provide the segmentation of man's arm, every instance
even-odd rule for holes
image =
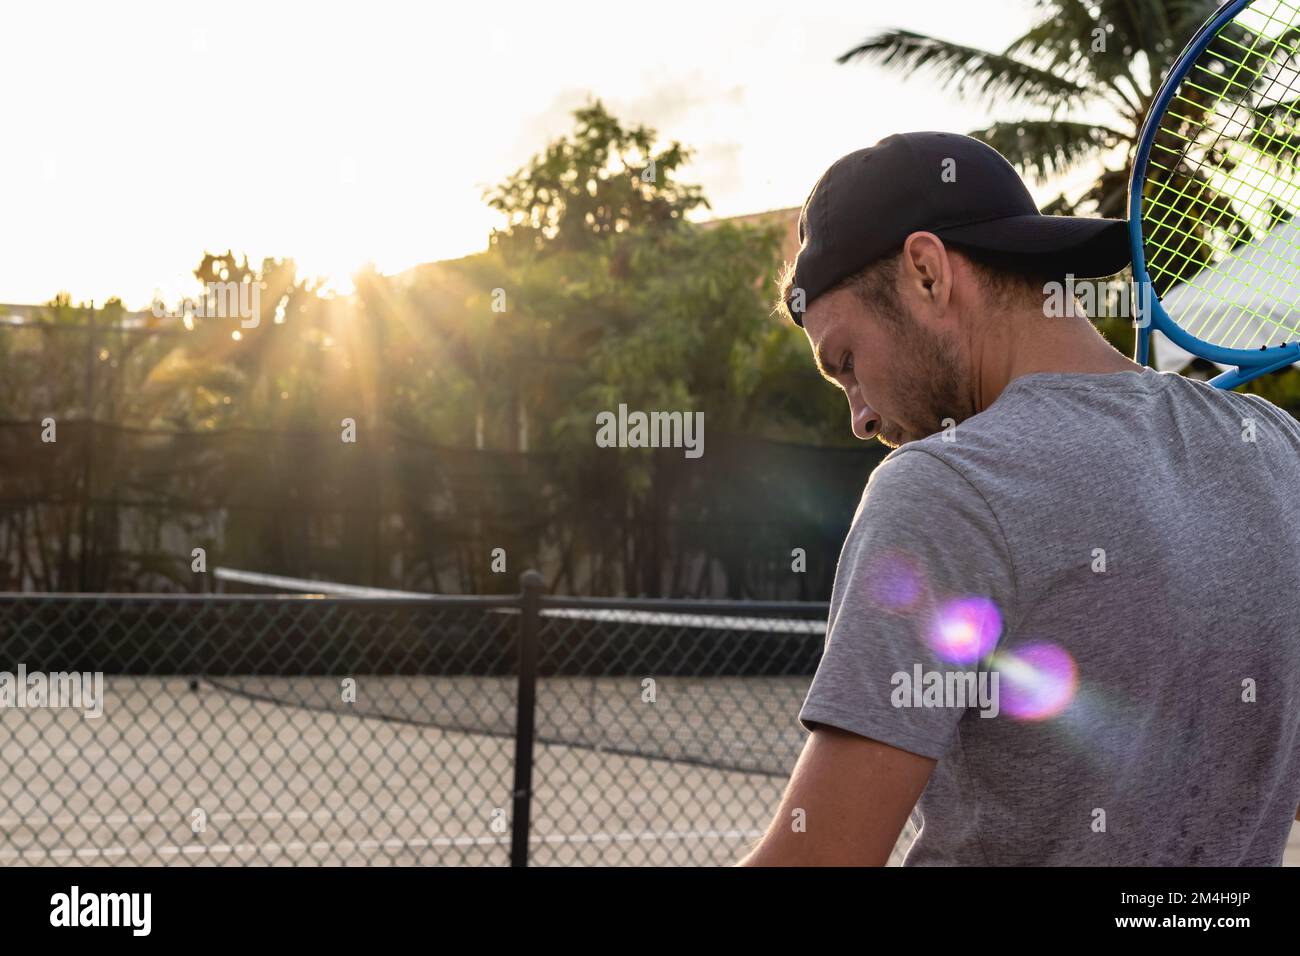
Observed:
[[[983,595],[999,610],[1001,622],[1017,620],[1015,569],[1003,531],[984,497],[960,472],[930,453],[905,447],[890,454],[871,474],[837,563],[824,651],[797,719],[810,733],[772,825],[741,865],[884,865],[937,762],[952,748],[968,707],[903,707],[895,699],[897,673],[950,670],[953,665],[933,646],[933,624],[950,603],[969,595]],[[998,640],[1001,634],[981,631],[980,639]]]
[[[813,730],[798,760],[776,816],[760,842],[737,866],[884,866],[911,812],[927,783],[936,761],[837,728],[821,725]]]

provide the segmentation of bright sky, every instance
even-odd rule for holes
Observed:
[[[194,291],[191,272],[205,250],[294,257],[305,274],[334,276],[342,289],[351,270],[370,260],[385,273],[482,249],[499,216],[482,203],[482,193],[570,128],[569,110],[598,95],[625,124],[644,122],[698,150],[683,179],[702,184],[720,217],[798,205],[823,169],[842,154],[906,128],[967,130],[987,123],[988,115],[940,93],[928,77],[909,80],[864,63],[837,67],[833,59],[856,41],[886,26],[901,26],[981,46],[1002,47],[1031,22],[1028,0],[913,0],[905,4],[855,4],[836,0],[618,3],[600,2],[325,2],[43,2],[6,4],[0,20],[5,46],[0,123],[0,302],[38,304],[67,289],[76,301],[122,296],[130,308],[145,308],[156,291],[169,301]]]

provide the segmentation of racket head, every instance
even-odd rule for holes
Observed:
[[[1212,381],[1228,388],[1300,360],[1300,0],[1229,0],[1202,27],[1175,62],[1154,99],[1139,136],[1129,188],[1129,224],[1134,276],[1138,289],[1138,361],[1146,364],[1152,327],[1186,351],[1219,364],[1237,367]]]

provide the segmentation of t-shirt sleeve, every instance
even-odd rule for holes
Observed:
[[[930,758],[940,759],[953,743],[958,723],[970,707],[951,704],[961,696],[951,693],[936,706],[932,695],[927,706],[921,689],[934,673],[947,683],[949,674],[971,674],[987,668],[987,659],[1015,612],[1016,585],[1013,565],[1003,531],[981,493],[959,472],[928,451],[903,448],[892,453],[871,475],[846,538],[836,570],[824,652],[798,718],[808,731],[820,724],[839,728]]]

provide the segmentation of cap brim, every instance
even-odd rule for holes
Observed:
[[[1086,278],[1110,276],[1121,271],[1131,263],[1127,224],[1126,220],[1038,215],[1025,215],[933,231],[943,240],[996,253],[1016,254],[1044,262],[1051,270]]]

